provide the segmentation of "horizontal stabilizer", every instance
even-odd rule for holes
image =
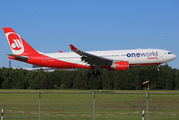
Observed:
[[[28,56],[20,56],[12,54],[8,54],[6,55],[11,56],[15,58],[23,61],[27,61],[29,59]]]

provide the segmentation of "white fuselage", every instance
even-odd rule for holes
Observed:
[[[135,49],[131,50],[118,50],[100,51],[85,51],[88,53],[105,58],[112,59],[110,60],[117,61],[128,61],[130,66],[135,65],[147,65],[160,64],[168,62],[176,58],[176,55],[172,54],[170,51],[159,49]],[[43,54],[52,58],[54,58],[63,61],[76,64],[86,65],[88,64],[81,60],[81,56],[73,52],[66,52],[62,53],[51,53]]]

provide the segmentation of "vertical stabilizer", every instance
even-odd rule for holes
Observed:
[[[5,28],[3,28],[4,32],[9,44],[11,49],[13,53],[13,54],[18,55],[24,55],[33,54],[37,54],[38,52],[33,48],[19,35],[11,28],[9,27]]]

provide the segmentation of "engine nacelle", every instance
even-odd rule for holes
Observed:
[[[118,62],[113,62],[112,66],[111,64],[111,68],[112,68],[118,71],[125,71],[129,70],[129,62],[127,61],[120,61]]]

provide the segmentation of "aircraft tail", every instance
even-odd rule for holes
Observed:
[[[9,27],[5,28],[3,28],[4,32],[9,44],[12,51],[14,55],[18,55],[20,56],[32,54],[38,54],[38,52],[33,48],[19,35],[11,28]]]

